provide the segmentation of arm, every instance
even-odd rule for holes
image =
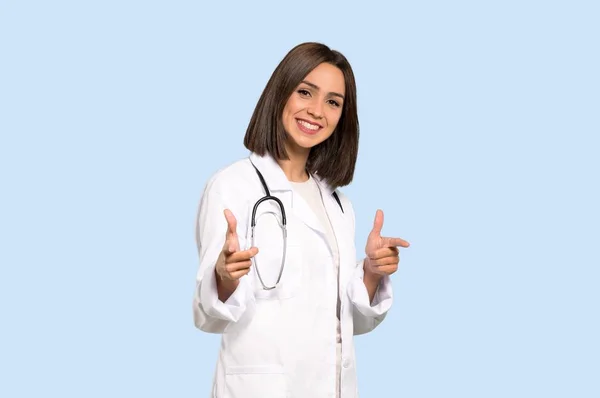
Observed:
[[[223,249],[228,225],[223,215],[225,208],[230,208],[242,216],[244,210],[235,207],[235,203],[227,203],[211,181],[207,186],[202,197],[198,213],[196,228],[196,235],[200,264],[197,274],[193,302],[193,313],[195,326],[201,330],[211,333],[223,333],[229,324],[236,322],[247,312],[253,308],[254,297],[247,277],[241,277],[236,287],[229,281],[221,281],[215,271],[216,262]],[[241,248],[245,244],[244,239],[245,234],[238,234]]]
[[[378,275],[371,275],[365,271],[365,258],[355,262],[355,267],[349,284],[346,291],[349,299],[352,304],[354,330],[354,334],[358,335],[370,332],[378,326],[385,318],[392,304],[392,288],[390,278]],[[344,208],[349,208],[348,214],[352,221],[352,236],[355,236],[355,214],[351,202],[341,195],[345,200]]]
[[[367,268],[363,265],[364,274],[363,277],[363,282],[367,290],[369,298],[369,302],[372,303],[374,299],[376,293],[383,276],[372,272],[369,272]],[[368,261],[368,258],[362,261]]]
[[[408,247],[408,243],[402,239],[382,237],[380,233],[383,226],[383,211],[377,210],[373,228],[368,237],[365,249],[366,257],[357,263],[351,283],[348,289],[349,297],[354,306],[353,310],[354,322],[354,334],[363,334],[371,331],[384,320],[393,302],[393,296],[390,275],[397,271],[399,260],[399,251],[397,246]],[[355,223],[355,217],[353,209],[349,206],[353,223],[353,234]]]

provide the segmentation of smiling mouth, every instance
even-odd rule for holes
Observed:
[[[296,119],[297,124],[300,129],[304,132],[308,134],[314,134],[323,128],[320,125],[311,123],[305,120],[300,119]]]

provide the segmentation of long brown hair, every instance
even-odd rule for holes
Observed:
[[[282,120],[282,115],[285,105],[295,89],[312,70],[322,63],[332,64],[343,72],[345,84],[345,98],[340,119],[332,135],[327,139],[311,149],[307,163],[307,171],[318,175],[334,188],[347,185],[352,181],[358,152],[359,128],[357,109],[355,78],[351,67],[345,56],[321,43],[308,42],[298,45],[289,51],[274,71],[260,97],[249,124],[244,139],[245,147],[262,156],[268,153],[276,159],[289,159],[284,145],[287,137]]]

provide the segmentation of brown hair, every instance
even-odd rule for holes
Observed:
[[[358,152],[359,130],[356,96],[356,86],[353,71],[345,56],[323,44],[310,42],[298,45],[290,50],[274,71],[259,99],[248,126],[244,140],[245,147],[262,156],[268,153],[276,159],[289,159],[284,146],[287,137],[282,120],[282,115],[285,105],[295,89],[312,70],[322,63],[332,64],[343,72],[345,83],[345,97],[341,116],[335,130],[329,138],[311,149],[307,163],[307,171],[318,175],[334,188],[347,185],[352,181]]]

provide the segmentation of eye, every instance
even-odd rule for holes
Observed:
[[[310,92],[308,90],[304,89],[298,89],[297,91],[300,95],[305,96],[310,96]]]
[[[328,103],[333,106],[336,107],[340,107],[341,105],[340,103],[335,100],[331,99],[332,100],[328,100]]]

